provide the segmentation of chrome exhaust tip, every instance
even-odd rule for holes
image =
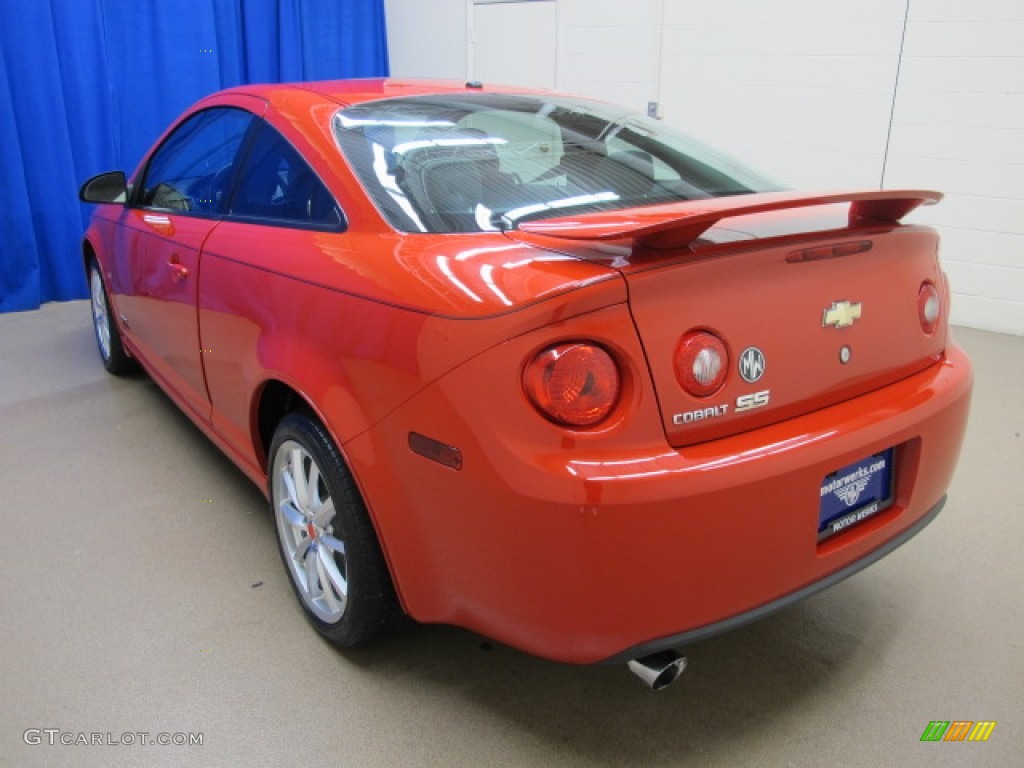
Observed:
[[[677,680],[685,668],[688,660],[673,650],[668,650],[632,660],[627,663],[628,669],[640,679],[646,685],[653,690],[661,690],[667,687]]]

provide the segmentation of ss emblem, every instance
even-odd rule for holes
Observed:
[[[735,412],[747,411],[765,406],[769,403],[770,395],[770,389],[739,396],[736,401]]]

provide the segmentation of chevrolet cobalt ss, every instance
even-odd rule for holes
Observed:
[[[939,264],[936,231],[901,221],[915,208],[942,198],[930,190],[794,192],[654,121],[603,104],[546,92],[423,81],[369,80],[238,87],[202,99],[170,127],[133,173],[103,173],[84,184],[81,199],[98,204],[83,244],[96,338],[105,368],[117,375],[140,365],[269,498],[285,569],[304,612],[321,635],[341,647],[366,643],[403,618],[460,625],[531,654],[570,663],[627,662],[654,688],[668,684],[683,666],[674,648],[747,622],[836,583],[894,550],[933,520],[943,505],[964,434],[971,387],[970,363],[948,334],[949,287]]]

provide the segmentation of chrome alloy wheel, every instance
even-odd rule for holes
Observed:
[[[334,536],[335,507],[325,480],[314,458],[304,447],[294,440],[286,440],[278,448],[274,456],[272,472],[273,503],[280,541],[292,579],[305,605],[323,622],[333,625],[341,620],[345,612],[348,599],[347,559],[344,541]]]
[[[90,271],[91,304],[94,328],[101,355],[104,361],[109,361],[111,356],[111,337],[109,311],[105,295],[103,283],[97,267],[94,266]]]

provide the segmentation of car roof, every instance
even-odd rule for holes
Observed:
[[[513,93],[546,93],[541,89],[506,86],[495,86],[449,80],[379,78],[357,79],[246,85],[228,89],[221,93],[242,93],[261,97],[273,105],[278,99],[298,90],[317,95],[328,101],[347,106],[380,99],[464,92]]]

